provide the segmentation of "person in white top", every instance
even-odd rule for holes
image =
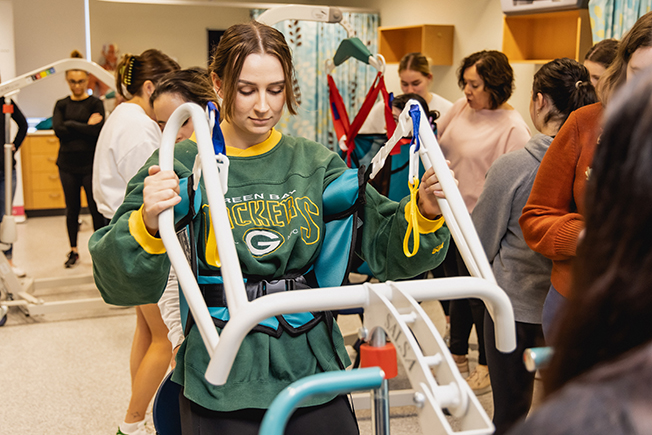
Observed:
[[[152,153],[160,146],[161,132],[157,124],[138,103],[131,101],[119,104],[109,118],[101,132],[93,164],[93,191],[100,213],[110,220],[123,201],[127,183]]]
[[[415,52],[404,55],[400,62],[398,71],[402,93],[414,93],[420,95],[428,104],[429,111],[437,111],[440,117],[444,116],[452,107],[453,103],[442,97],[429,91],[433,78],[427,58],[421,53]],[[359,134],[379,134],[386,133],[384,114],[383,101],[376,103],[370,112],[367,119],[361,128]]]
[[[133,177],[155,150],[160,147],[161,131],[156,121],[150,98],[158,81],[167,73],[179,69],[178,63],[158,50],[150,49],[139,55],[125,54],[118,65],[116,77],[117,91],[125,100],[112,112],[100,133],[94,157],[93,172],[93,192],[100,212],[110,220],[123,202],[127,183]],[[136,306],[137,320],[130,358],[132,394],[124,422],[119,424],[117,434],[132,435],[143,435],[147,433],[144,426],[147,408],[167,371],[172,357],[172,347],[167,337],[168,330],[163,321],[157,304]]]

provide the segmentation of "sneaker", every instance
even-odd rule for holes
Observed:
[[[21,268],[17,266],[13,265],[15,266],[11,266],[11,268],[16,277],[21,278],[26,276],[26,272]]]
[[[78,263],[79,259],[79,254],[73,251],[69,252],[67,261],[65,263],[65,267],[67,268],[71,268],[75,266]]]
[[[149,433],[144,430],[145,429],[139,426],[136,430],[137,431],[129,432],[128,434],[124,432],[118,426],[118,430],[116,434],[117,435],[149,435]]]
[[[467,379],[467,382],[475,394],[476,395],[481,395],[487,393],[491,391],[491,387],[489,373],[487,365],[477,365],[475,369],[469,376]]]
[[[146,420],[144,420],[139,426],[139,430],[145,434],[150,435],[155,435],[158,433],[157,432],[154,426],[153,419],[148,417],[147,415]]]

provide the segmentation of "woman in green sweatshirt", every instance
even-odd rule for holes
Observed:
[[[290,51],[281,32],[267,26],[253,22],[230,27],[221,39],[210,66],[211,79],[223,102],[221,124],[230,164],[226,205],[242,271],[252,295],[271,281],[286,279],[284,289],[316,285],[310,271],[321,252],[325,226],[324,191],[332,184],[347,181],[357,184],[357,175],[348,179],[350,173],[341,158],[320,144],[301,138],[287,136],[274,129],[285,107],[294,115],[297,107],[293,84],[294,73]],[[273,318],[256,328],[243,340],[226,385],[211,385],[203,377],[210,358],[196,327],[192,327],[178,354],[173,380],[183,386],[180,404],[184,434],[214,433],[239,435],[256,433],[265,410],[277,394],[295,380],[324,371],[337,370],[350,363],[337,325],[329,328],[317,313],[314,320],[298,325]],[[126,306],[157,302],[166,286],[170,263],[161,240],[157,237],[159,212],[181,203],[197,152],[197,143],[187,140],[176,144],[174,171],[160,171],[156,152],[128,185],[126,197],[109,226],[93,234],[89,246],[93,256],[95,280],[107,302]],[[356,253],[365,260],[379,280],[408,278],[435,267],[443,260],[450,238],[436,200],[444,194],[432,169],[421,178],[416,208],[409,207],[409,196],[397,204],[378,194],[372,187],[365,187],[364,224],[358,233]],[[228,320],[213,229],[210,222],[208,204],[202,203],[193,221],[199,276],[205,278],[203,287],[218,330]],[[291,419],[286,433],[339,434],[358,434],[357,423],[345,397],[323,396],[309,400]],[[421,234],[419,251],[409,259],[403,252],[403,239],[414,214]],[[206,199],[202,179],[199,188]]]

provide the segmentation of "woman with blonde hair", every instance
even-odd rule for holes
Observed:
[[[594,153],[601,133],[603,112],[615,90],[640,71],[652,64],[652,13],[647,13],[637,20],[633,27],[622,39],[619,45],[616,58],[598,83],[597,91],[600,102],[582,108],[572,113],[556,137],[542,161],[529,198],[519,222],[526,241],[530,248],[552,260],[551,285],[543,308],[542,319],[543,331],[547,341],[554,332],[555,317],[564,305],[569,294],[572,280],[571,265],[576,255],[580,234],[584,230],[585,198],[586,184],[590,178]],[[578,86],[584,85],[579,81]]]

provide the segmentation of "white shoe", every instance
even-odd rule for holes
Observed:
[[[128,433],[123,432],[119,426],[116,435],[151,435],[141,426],[139,426],[136,430]]]
[[[141,431],[148,435],[153,435],[157,434],[157,432],[154,426],[154,423],[152,418],[148,418],[151,416],[147,416],[145,420],[139,425],[139,431]]]
[[[26,272],[21,268],[17,266],[11,266],[11,268],[16,277],[21,278],[26,276]]]

